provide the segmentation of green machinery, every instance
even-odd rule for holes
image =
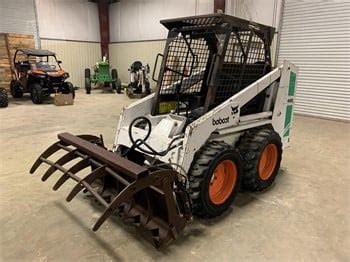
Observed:
[[[105,87],[109,87],[111,84],[113,90],[117,90],[115,91],[120,95],[122,86],[121,85],[121,81],[118,77],[118,73],[116,69],[111,69],[110,71],[110,66],[109,62],[106,58],[105,55],[102,60],[102,61],[97,62],[94,67],[94,72],[92,76],[91,77],[91,72],[89,68],[85,68],[85,85],[86,93],[89,94],[91,93],[92,84],[95,85],[97,84],[102,85]]]

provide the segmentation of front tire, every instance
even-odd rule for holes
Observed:
[[[42,104],[44,99],[44,93],[41,85],[37,83],[33,83],[31,87],[31,99],[34,104]]]
[[[189,172],[190,195],[193,205],[193,213],[200,217],[212,218],[220,215],[229,209],[239,191],[242,171],[241,168],[241,158],[239,153],[229,145],[221,141],[211,141],[203,145],[196,155]]]
[[[6,89],[2,88],[0,88],[0,107],[4,107],[3,108],[8,106],[8,97]]]
[[[64,83],[65,87],[65,91],[62,93],[69,94],[69,93],[72,94],[72,98],[75,99],[75,90],[73,84],[70,82],[66,82]]]
[[[23,91],[21,89],[19,82],[16,80],[12,80],[10,84],[10,91],[13,98],[21,98],[23,95]]]
[[[282,157],[282,143],[279,134],[270,128],[264,128],[260,129],[257,129],[246,132],[240,140],[238,147],[243,158],[244,174],[242,184],[243,188],[252,191],[261,191],[266,189],[272,185],[278,173]]]

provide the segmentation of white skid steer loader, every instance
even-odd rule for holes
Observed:
[[[90,135],[75,136],[68,133],[58,134],[59,140],[40,155],[30,172],[34,172],[43,161],[50,166],[41,179],[45,182],[57,169],[63,173],[54,186],[55,191],[68,179],[74,179],[77,183],[66,200],[70,201],[82,190],[87,191],[106,208],[92,229],[96,231],[110,215],[115,213],[150,231],[156,246],[160,247],[172,241],[191,219],[193,215],[209,218],[220,215],[229,208],[241,188],[253,191],[260,191],[270,187],[278,174],[283,149],[289,145],[296,83],[297,67],[286,60],[281,67],[273,69],[271,65],[270,48],[273,32],[272,28],[223,14],[206,15],[164,20],[160,21],[169,31],[164,53],[157,56],[156,63],[162,58],[158,78],[153,77],[157,83],[156,92],[133,103],[122,111],[112,151],[106,149],[101,138]],[[60,149],[68,152],[54,162],[48,158]],[[91,168],[91,173],[83,178],[75,174],[86,168]],[[77,157],[78,162],[69,168],[63,166]]]

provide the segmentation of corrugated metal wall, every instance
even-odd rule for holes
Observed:
[[[110,59],[111,65],[118,70],[119,76],[123,83],[129,83],[129,74],[128,69],[133,62],[137,60],[141,61],[144,64],[149,64],[151,69],[151,76],[153,71],[155,62],[156,55],[163,52],[165,44],[165,40],[161,40],[157,41],[152,41],[132,42],[114,43],[109,45]],[[151,81],[151,87],[154,88],[155,86],[155,82]]]
[[[73,83],[73,85],[78,86],[84,88],[84,69],[87,67],[93,68],[92,67],[97,61],[101,59],[100,54],[100,43],[84,42],[69,41],[55,40],[45,40],[41,39],[41,45],[43,49],[48,49],[57,53],[57,58],[63,62],[62,65],[63,69],[70,73],[70,77],[69,81]]]
[[[350,1],[300,1],[286,0],[283,16],[281,38],[279,50],[279,63],[282,63],[285,58],[299,66],[298,87],[296,95],[295,112],[301,114],[312,116],[349,121],[350,121]]]
[[[38,36],[36,19],[35,8],[34,0],[0,0],[0,33],[11,33],[28,34],[33,35],[36,45],[38,45]]]

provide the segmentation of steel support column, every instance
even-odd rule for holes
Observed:
[[[99,24],[100,28],[101,48],[101,56],[102,56],[106,55],[108,60],[109,54],[109,42],[110,38],[109,33],[109,1],[107,0],[100,0],[97,2],[98,6]]]
[[[225,0],[214,0],[214,13],[218,13],[220,12],[225,13]]]

